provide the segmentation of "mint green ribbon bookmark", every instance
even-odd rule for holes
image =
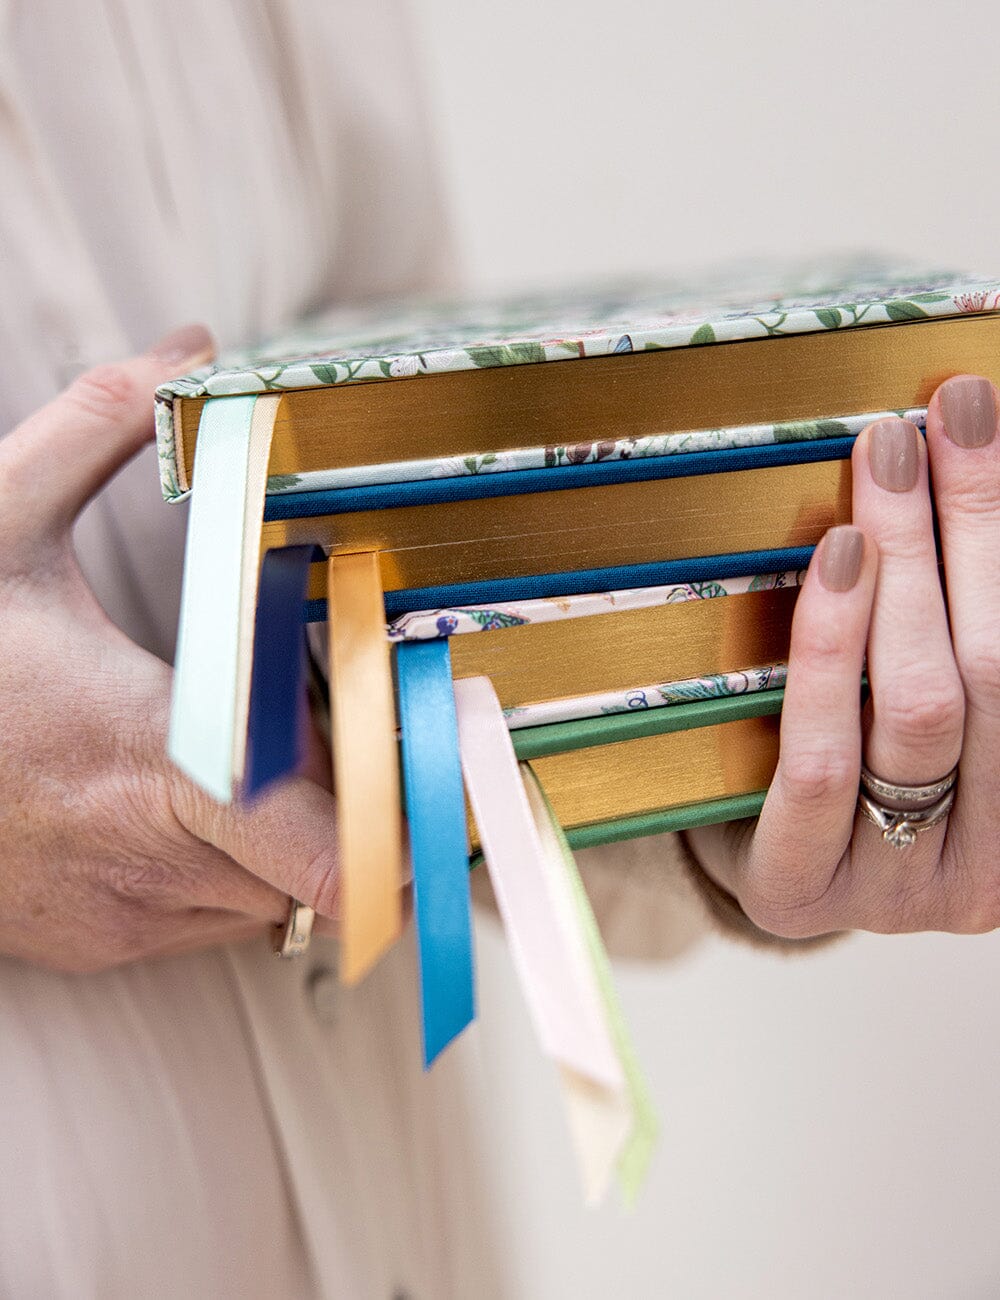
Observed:
[[[280,398],[272,395],[212,398],[203,408],[196,445],[168,744],[168,755],[181,770],[221,803],[230,803],[244,771],[252,669],[254,622],[267,465],[274,419]]]

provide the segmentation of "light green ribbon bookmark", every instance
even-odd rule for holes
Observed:
[[[610,1036],[623,1070],[626,1097],[631,1123],[623,1144],[619,1149],[616,1166],[618,1182],[627,1207],[633,1205],[646,1175],[659,1130],[659,1124],[650,1096],[624,1017],[615,987],[610,961],[568,840],[535,773],[528,762],[520,764],[532,806],[543,811],[553,838],[558,847],[563,872],[575,905],[576,921],[583,938],[603,1005]]]

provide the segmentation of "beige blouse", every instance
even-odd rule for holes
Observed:
[[[476,1067],[475,1028],[426,1076],[420,1069],[412,940],[406,940],[356,992],[338,988],[332,945],[316,940],[306,962],[277,963],[264,941],[85,977],[49,973],[0,960],[0,1295],[22,1298],[213,1297],[484,1297],[505,1295],[503,1259],[513,1244],[496,1240],[477,1176],[477,1147],[491,1138],[488,1113],[470,1113],[465,1090]],[[403,4],[377,0],[0,0],[0,432],[46,400],[84,366],[139,350],[178,323],[203,319],[224,346],[276,328],[324,301],[438,285],[450,273],[449,242],[428,148]],[[90,508],[77,529],[81,562],[108,611],[137,641],[170,658],[177,610],[185,511],[161,504],[151,448],[125,469]],[[618,951],[667,955],[691,941],[701,924],[678,870],[679,852],[668,837],[580,855],[608,938]],[[503,1080],[478,1080],[476,1092],[501,1104]]]

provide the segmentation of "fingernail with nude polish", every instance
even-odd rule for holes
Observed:
[[[835,592],[846,592],[854,587],[860,574],[864,548],[863,535],[860,530],[851,526],[838,526],[830,529],[825,535],[820,546],[818,560],[820,581],[826,589]]]
[[[149,349],[148,355],[166,366],[186,366],[190,369],[211,359],[215,353],[214,339],[208,329],[202,324],[196,323],[183,326],[171,332]]]
[[[972,376],[959,376],[944,382],[939,391],[940,408],[945,430],[951,441],[960,447],[968,449],[982,448],[992,442],[996,433],[998,416],[995,387],[988,380]]]
[[[877,485],[888,491],[898,493],[909,491],[916,485],[919,470],[918,433],[914,425],[904,420],[896,418],[885,418],[874,423],[869,429],[868,452],[871,474]]]

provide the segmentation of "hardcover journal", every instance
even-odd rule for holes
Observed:
[[[830,525],[850,521],[850,452],[857,433],[878,416],[896,412],[922,425],[931,392],[949,375],[973,371],[1000,383],[1000,282],[853,263],[691,285],[644,284],[613,291],[446,305],[413,304],[333,315],[161,387],[155,401],[161,483],[168,501],[192,496],[170,741],[172,759],[217,799],[247,798],[296,766],[307,624],[324,622],[342,878],[342,977],[358,981],[400,933],[404,882],[411,871],[427,1065],[475,1014],[467,870],[482,855],[489,871],[541,1045],[558,1065],[588,1197],[600,1197],[616,1164],[627,1192],[636,1188],[656,1129],[570,848],[756,814],[774,770],[789,631],[797,589],[814,546]]]

